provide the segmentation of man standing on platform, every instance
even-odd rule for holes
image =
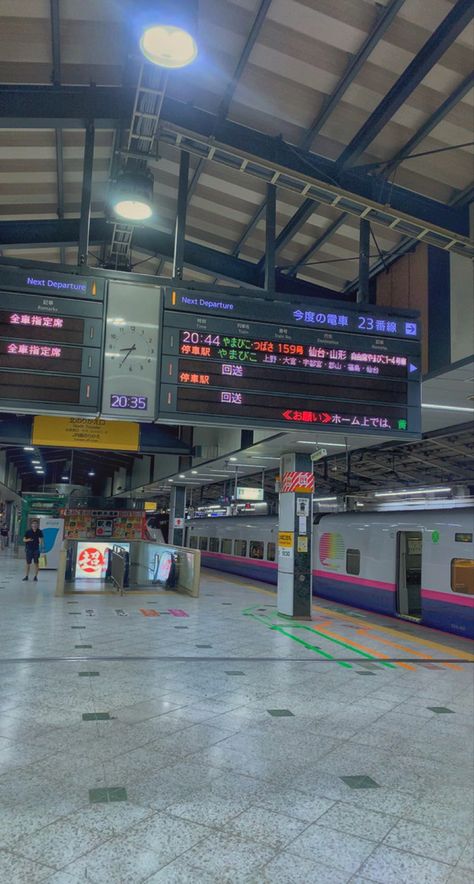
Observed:
[[[35,518],[31,523],[31,528],[27,530],[23,539],[25,544],[26,564],[26,574],[22,581],[28,581],[31,563],[34,562],[35,568],[35,575],[33,579],[36,582],[38,578],[40,551],[42,547],[43,533],[39,527],[39,521]]]

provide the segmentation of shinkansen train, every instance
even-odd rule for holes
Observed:
[[[328,514],[316,517],[313,536],[313,595],[388,615],[409,619],[425,625],[467,637],[474,637],[474,507],[452,509]],[[278,524],[276,517],[243,517],[191,519],[187,524],[186,545],[201,550],[203,566],[277,584]]]

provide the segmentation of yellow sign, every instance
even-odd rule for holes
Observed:
[[[286,548],[292,548],[294,541],[294,532],[279,532],[278,537],[278,543],[279,547]]]
[[[297,541],[297,552],[302,553],[307,553],[308,551],[308,537],[306,536],[298,536]]]
[[[57,417],[53,416],[35,416],[33,425],[32,444],[38,445],[73,448],[100,449],[115,451],[139,451],[139,423],[123,421],[107,421],[99,419]]]
[[[145,506],[144,504],[145,512],[156,512],[157,508],[157,502],[153,501],[145,501]]]

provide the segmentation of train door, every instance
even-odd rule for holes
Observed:
[[[421,619],[421,583],[422,561],[422,531],[400,531],[397,535],[398,560],[397,577],[397,612],[400,616],[417,619]]]

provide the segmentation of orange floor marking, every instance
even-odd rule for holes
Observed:
[[[390,660],[387,656],[369,647],[361,645],[327,629],[321,630],[332,637],[350,644],[354,647],[371,654],[379,659]],[[409,670],[416,671],[416,667],[410,664],[398,661],[394,663],[396,665]]]
[[[469,662],[474,662],[474,654],[453,648],[451,646],[412,635],[409,633],[401,633],[392,629],[388,626],[380,624],[366,624],[364,627],[370,630],[378,629],[383,631],[398,638],[402,635],[406,640],[432,648],[452,656],[460,658]],[[342,620],[347,619],[352,623],[356,623],[361,629],[361,623],[360,618],[351,616],[350,614],[339,614],[338,612],[330,611],[331,617]],[[318,605],[313,605],[314,608],[326,614],[328,609]],[[369,616],[373,612],[369,612]]]
[[[430,661],[437,662],[438,659],[424,652],[418,651],[414,649],[383,638],[378,635],[373,637],[375,637],[377,642],[385,644],[402,651],[407,652],[415,656],[423,658]],[[451,663],[442,663],[440,665],[460,671],[462,671],[464,667]],[[356,631],[359,633],[363,633],[367,631],[367,628],[363,628]]]

